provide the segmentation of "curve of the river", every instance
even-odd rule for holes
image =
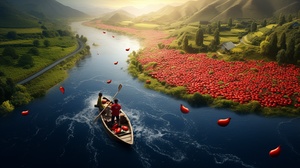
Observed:
[[[198,167],[217,168],[222,167],[239,168],[243,167],[252,168],[278,167],[295,168],[300,165],[300,118],[282,118],[278,117],[270,118],[254,115],[239,115],[228,110],[207,107],[197,108],[191,107],[185,102],[145,88],[143,83],[131,77],[127,72],[127,57],[129,53],[125,48],[137,51],[140,47],[139,40],[109,32],[104,34],[102,30],[83,26],[79,23],[72,23],[72,28],[78,34],[88,38],[88,43],[91,47],[91,55],[83,60],[75,67],[69,71],[69,76],[66,80],[49,90],[46,96],[33,102],[28,105],[18,108],[12,113],[0,118],[0,160],[0,166],[4,168],[13,167],[39,168],[54,167],[140,167],[150,168],[171,167],[177,168],[186,167]],[[135,138],[135,144],[128,147],[112,140],[106,133],[99,122],[95,123],[93,121],[98,111],[94,107],[99,91],[108,97],[115,94],[120,83],[124,86],[117,97],[122,105],[123,110],[127,112],[133,126]],[[282,149],[280,155],[274,158],[269,156],[269,151],[280,145]],[[218,119],[232,117],[228,126],[220,127],[217,123]],[[187,115],[180,112],[180,103],[186,106],[191,110]],[[29,110],[29,115],[25,116],[20,115],[23,110]],[[59,90],[60,85],[66,89],[63,95]],[[109,79],[113,81],[109,84],[105,83]],[[114,65],[117,60],[118,64]]]

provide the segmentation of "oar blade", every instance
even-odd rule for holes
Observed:
[[[122,88],[122,84],[119,84],[118,89],[119,92]]]

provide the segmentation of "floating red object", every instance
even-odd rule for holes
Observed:
[[[105,30],[104,32],[103,30],[103,34],[106,34]]]
[[[59,90],[62,92],[63,95],[65,92],[65,91],[64,87],[60,86]]]
[[[128,51],[131,49],[129,48],[124,49],[127,51]]]
[[[181,103],[180,108],[181,112],[186,114],[189,113],[189,109],[183,105]]]
[[[114,62],[114,65],[117,65],[118,63],[118,61]]]
[[[112,36],[113,39],[115,36]]]
[[[113,80],[107,80],[107,84],[110,84],[112,81]]]
[[[217,123],[219,124],[217,125],[224,127],[228,125],[231,119],[232,118],[227,118],[225,119],[219,119]]]
[[[269,154],[271,157],[275,157],[279,156],[279,155],[281,151],[281,147],[279,145],[277,148],[270,150]]]
[[[26,111],[22,111],[21,113],[24,117],[25,116],[29,114],[29,110],[24,110]]]

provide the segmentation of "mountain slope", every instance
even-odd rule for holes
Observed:
[[[113,23],[117,23],[121,21],[130,20],[132,20],[135,16],[123,10],[118,10],[104,14],[98,18],[96,19],[99,19],[105,22]]]
[[[7,1],[1,1],[0,4],[0,27],[6,27],[4,28],[15,27],[34,27],[38,26],[38,19],[31,16],[25,13],[19,11],[11,7],[12,6],[8,4]]]
[[[44,1],[38,0],[9,0],[10,3],[19,10],[22,11],[26,12],[34,16],[40,18],[42,17],[52,19],[68,18],[66,19],[75,18],[82,18],[87,17],[89,16],[79,11],[63,5],[60,3],[54,0],[42,0]]]
[[[167,6],[158,11],[147,14],[139,17],[134,20],[138,21],[145,20],[146,17],[148,21],[159,23],[164,23],[166,24],[178,21],[180,21],[184,23],[188,23],[200,21],[225,21],[231,18],[252,18],[261,19],[271,17],[280,13],[289,14],[298,12],[300,9],[300,0],[212,0],[199,0],[197,1],[189,1],[182,5],[174,7],[175,6]]]

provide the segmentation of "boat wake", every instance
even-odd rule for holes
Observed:
[[[95,140],[96,142],[99,138],[104,139],[106,139],[106,143],[108,141],[105,137],[101,137],[102,133],[98,133],[103,131],[100,129],[100,125],[94,123],[94,118],[96,114],[97,110],[97,109],[93,108],[96,101],[94,96],[91,97],[87,98],[85,101],[85,108],[84,108],[77,113],[72,113],[60,115],[56,120],[56,127],[63,126],[67,123],[67,128],[66,132],[67,140],[64,146],[66,148],[67,148],[69,143],[74,143],[72,142],[77,140],[78,134],[76,138],[76,136],[82,127],[88,127],[88,129],[83,129],[89,131],[86,133],[80,133],[86,136],[86,149],[88,152],[90,157],[89,159],[92,165],[98,166],[99,162],[99,155],[97,147],[95,145]],[[59,157],[63,157],[65,153],[66,149],[65,148]],[[95,93],[91,95],[97,95],[97,93]]]

